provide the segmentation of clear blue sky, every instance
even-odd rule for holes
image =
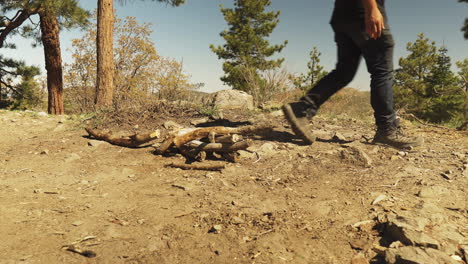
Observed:
[[[227,26],[219,10],[219,5],[232,6],[233,0],[187,0],[187,4],[174,8],[156,2],[131,0],[125,5],[115,5],[119,17],[134,16],[141,22],[151,22],[154,27],[153,39],[159,54],[183,60],[186,72],[192,76],[192,82],[202,82],[206,84],[204,91],[215,91],[225,88],[219,78],[223,74],[220,61],[209,49],[210,44],[224,44],[219,35]],[[468,12],[468,4],[460,3],[456,0],[386,0],[387,9],[393,34],[396,41],[395,62],[396,68],[399,57],[407,55],[406,43],[415,41],[417,34],[423,33],[439,45],[446,44],[453,62],[468,57],[468,41],[464,40],[460,29]],[[290,42],[280,55],[286,59],[284,65],[290,72],[305,72],[309,52],[313,46],[317,46],[322,53],[322,63],[328,71],[334,68],[336,57],[336,50],[329,22],[334,0],[272,0],[271,10],[281,10],[280,22],[271,36],[271,44],[280,43],[286,39]],[[1,52],[7,56],[23,59],[29,64],[39,65],[45,73],[42,48],[30,48],[31,40],[17,40],[19,48],[15,51],[2,49]],[[72,48],[70,39],[80,37],[81,31],[74,30],[61,32],[63,58],[65,62],[69,62],[70,58],[68,49]],[[365,65],[362,64],[356,78],[349,86],[363,90],[368,90],[369,80]],[[97,0],[80,0],[82,7],[91,10],[96,7]]]

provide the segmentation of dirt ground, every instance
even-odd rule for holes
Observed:
[[[382,214],[415,208],[424,198],[420,194],[424,188],[443,188],[443,192],[433,201],[466,238],[467,208],[468,133],[405,123],[408,133],[423,136],[426,142],[423,147],[406,152],[366,143],[374,134],[371,124],[352,119],[318,117],[313,121],[320,139],[311,146],[303,146],[292,134],[281,116],[263,115],[276,129],[267,138],[255,139],[252,156],[243,157],[240,163],[230,164],[222,172],[188,171],[165,167],[169,163],[185,161],[180,155],[165,157],[155,155],[152,148],[129,149],[87,139],[81,119],[67,116],[57,117],[30,112],[0,111],[0,263],[270,263],[348,263],[360,252],[372,263],[386,263],[373,247],[382,242],[379,229],[357,228],[359,222],[378,218]],[[90,250],[97,255],[91,259],[63,248],[72,243],[79,250]],[[369,157],[355,160],[347,149],[355,144]],[[371,205],[381,195],[387,197],[384,201]],[[337,132],[341,133],[338,138],[332,136]],[[355,246],[357,240],[364,246]]]

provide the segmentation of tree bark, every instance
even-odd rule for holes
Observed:
[[[44,49],[45,61],[45,65],[47,72],[48,102],[48,114],[60,115],[64,114],[63,95],[63,85],[62,62],[61,54],[58,22],[56,16],[52,13],[45,10],[39,13],[40,17],[41,38]]]
[[[112,105],[113,99],[113,93],[114,87],[113,83],[114,73],[113,38],[114,14],[113,4],[113,0],[98,0],[97,34],[97,77],[95,103],[97,108],[105,107]]]

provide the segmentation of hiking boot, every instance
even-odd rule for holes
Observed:
[[[310,121],[316,113],[316,108],[312,105],[302,101],[284,104],[282,110],[287,120],[290,124],[294,133],[298,136],[307,144],[311,144],[315,142],[316,138],[312,133],[310,127]]]
[[[393,127],[385,129],[378,129],[374,137],[373,141],[374,145],[376,143],[384,144],[399,149],[408,149],[412,147],[416,147],[422,145],[424,141],[422,137],[414,137],[408,136],[403,134],[400,127],[396,126],[397,127]]]

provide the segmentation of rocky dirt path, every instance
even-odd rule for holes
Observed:
[[[221,172],[185,171],[164,167],[169,163],[182,160],[180,156],[164,157],[154,155],[151,148],[127,149],[88,139],[79,121],[69,117],[52,117],[36,113],[0,111],[0,263],[351,263],[391,263],[406,260],[416,263],[463,263],[467,231],[467,198],[468,144],[466,132],[414,126],[410,131],[423,136],[427,142],[423,148],[406,152],[366,143],[365,137],[370,138],[373,132],[370,126],[357,120],[316,118],[315,123],[320,140],[311,146],[301,146],[288,131],[282,118],[268,116],[277,128],[268,139],[256,140],[251,153],[245,152],[241,163],[231,164]],[[91,259],[79,254],[81,249],[97,254]],[[72,245],[76,252],[64,250]]]

